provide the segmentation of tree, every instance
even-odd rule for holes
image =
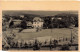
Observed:
[[[14,24],[14,22],[12,20],[9,25],[9,28],[12,28]]]
[[[10,20],[10,17],[11,16],[7,15],[2,16],[5,17],[7,22]]]
[[[35,41],[33,45],[33,50],[39,50],[40,48],[39,42],[36,38]]]
[[[25,19],[21,21],[21,28],[26,29],[27,25],[26,20]]]
[[[64,44],[61,48],[60,50],[70,50],[70,49],[69,45]]]

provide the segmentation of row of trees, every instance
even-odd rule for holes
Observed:
[[[67,28],[73,25],[76,27],[78,27],[78,15],[73,15],[75,16],[70,15],[72,16],[68,15],[64,16],[60,15],[61,16],[55,15],[57,16],[50,16],[44,18],[44,26],[43,24],[44,28]],[[58,19],[59,17],[63,19]],[[53,21],[52,19],[54,17]]]

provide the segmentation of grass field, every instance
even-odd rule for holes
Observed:
[[[49,48],[49,45],[50,45],[50,40],[53,40],[56,39],[58,41],[58,46],[56,48],[54,48],[52,50],[60,50],[61,47],[59,47],[64,45],[69,45],[70,47],[69,46],[70,50],[76,50],[77,47],[78,47],[78,28],[74,28],[72,30],[68,28],[54,28],[54,29],[43,29],[42,31],[39,31],[39,32],[28,32],[28,29],[25,29],[23,31],[20,32],[18,32],[19,31],[19,29],[14,29],[12,30],[13,32],[12,34],[10,33],[11,29],[9,29],[6,31],[3,32],[3,36],[7,35],[8,37],[13,37],[15,39],[11,40],[13,42],[17,43],[17,42],[19,43],[18,45],[20,45],[22,41],[22,45],[24,45],[25,42],[27,42],[29,44],[31,43],[32,46],[34,44],[34,39],[37,38],[38,41],[40,41],[40,43],[42,43],[42,45],[41,46],[43,46],[43,47],[41,47],[41,49],[40,50],[49,50],[50,48]],[[73,39],[73,43],[71,47],[69,44],[71,44],[70,40],[71,40],[71,32],[72,32],[72,36],[76,37]],[[17,36],[14,37],[9,35],[13,35],[13,33]],[[33,50],[33,48],[28,48],[27,50]],[[13,50],[14,48],[11,48],[10,50]],[[45,44],[45,41],[47,41],[47,43]],[[48,47],[44,47],[44,46],[48,46]],[[7,37],[4,37],[4,38],[7,38]],[[25,31],[24,33],[23,31]],[[27,33],[26,30],[27,30]],[[67,38],[67,41],[66,38]],[[2,39],[5,40],[5,39]],[[59,40],[61,40],[59,41]],[[13,46],[13,44],[12,45]],[[59,45],[61,45],[59,46]],[[30,30],[30,29],[29,29]],[[7,39],[8,40],[8,39]],[[15,44],[16,45],[16,44]],[[19,48],[18,48],[19,49]],[[17,50],[17,49],[16,50]]]
[[[56,29],[43,29],[42,31],[36,32],[30,32],[32,33],[28,32],[25,32],[15,33],[16,35],[15,39],[18,40],[24,40],[24,41],[28,40],[32,40],[36,38],[40,40],[40,41],[44,41],[47,40],[47,41],[51,39],[49,38],[55,39],[59,39],[66,38],[70,39],[71,37],[71,29],[65,28],[60,28],[62,29],[54,28]],[[78,35],[77,32],[78,28],[73,28],[72,31],[72,35],[75,36],[76,40],[74,41],[78,41],[77,37],[78,39]],[[50,31],[52,30],[52,32]],[[76,32],[75,33],[75,31],[76,31]]]

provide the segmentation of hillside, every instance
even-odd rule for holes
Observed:
[[[45,16],[53,16],[58,14],[67,13],[74,14],[78,14],[78,12],[76,11],[23,11],[25,10],[20,11],[12,10],[14,11],[7,10],[9,11],[2,11],[2,14],[5,15],[12,15],[17,16],[23,14],[24,14],[28,15],[26,14],[31,15],[37,16],[38,15],[42,17]]]

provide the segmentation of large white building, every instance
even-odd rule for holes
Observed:
[[[35,17],[33,20],[33,28],[42,28],[43,26],[43,19],[42,19],[39,17]]]

